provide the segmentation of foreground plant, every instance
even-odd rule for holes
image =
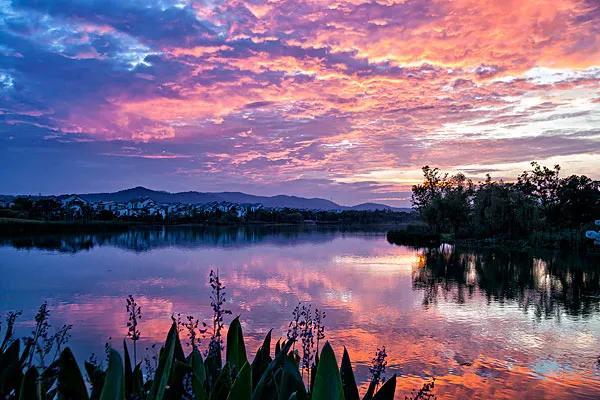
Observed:
[[[138,328],[139,321],[142,317],[141,308],[131,294],[126,300],[126,310],[128,315],[127,330],[127,336],[132,340],[133,344],[133,348],[134,364],[137,363],[137,342],[140,338],[141,333]]]
[[[33,363],[32,354],[39,347],[44,355],[49,353],[40,344],[47,343],[48,313],[47,306],[43,304],[36,318],[36,327],[21,350],[21,340],[13,338],[15,320],[18,314],[12,313],[7,317],[5,338],[0,345],[0,399],[39,400],[51,399],[78,400],[172,400],[179,399],[216,400],[361,400],[348,351],[344,348],[340,368],[331,345],[327,341],[313,358],[313,338],[324,339],[323,313],[301,305],[296,309],[300,314],[287,340],[277,340],[274,353],[271,352],[271,330],[267,333],[253,360],[249,361],[239,316],[232,320],[228,328],[225,347],[220,335],[224,327],[223,315],[231,313],[223,307],[226,302],[224,288],[217,274],[211,272],[210,282],[212,291],[213,325],[210,341],[204,359],[198,347],[198,334],[206,331],[199,328],[199,322],[190,316],[187,323],[180,323],[175,317],[165,340],[157,354],[155,366],[147,367],[147,374],[142,373],[142,363],[151,364],[149,360],[137,363],[136,359],[131,360],[127,343],[124,338],[122,355],[108,344],[106,369],[93,358],[84,363],[86,381],[69,347],[62,348],[68,338],[67,332],[59,330],[51,342],[61,354],[45,368],[42,356],[38,364]],[[396,386],[396,375],[384,381],[386,352],[383,348],[377,350],[372,369],[372,380],[363,400],[393,400]],[[141,335],[137,323],[142,311],[132,297],[128,297],[128,337],[135,343]],[[179,337],[180,330],[187,331],[191,351],[186,357]],[[417,393],[415,399],[430,392],[431,386]],[[297,339],[303,353],[302,358],[294,348]]]

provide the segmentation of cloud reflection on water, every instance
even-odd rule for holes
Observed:
[[[44,298],[49,300],[54,324],[74,323],[73,346],[81,358],[93,351],[101,354],[103,341],[111,336],[116,344],[125,333],[125,295],[135,294],[144,311],[141,323],[143,346],[162,340],[169,326],[171,313],[191,314],[206,319],[210,316],[207,279],[210,268],[218,268],[232,298],[233,315],[241,314],[249,350],[254,352],[269,328],[274,328],[274,336],[284,336],[291,311],[298,301],[311,302],[327,311],[327,335],[341,355],[342,344],[347,346],[363,383],[368,374],[368,364],[377,346],[387,345],[390,372],[401,373],[398,390],[401,399],[430,375],[437,376],[436,392],[446,398],[517,398],[526,392],[529,398],[583,398],[600,395],[600,377],[594,363],[600,342],[599,303],[599,273],[595,272],[592,263],[568,258],[492,253],[462,253],[451,248],[422,250],[388,245],[383,235],[327,231],[297,232],[183,232],[136,232],[116,235],[54,238],[67,252],[48,251],[49,246],[9,246],[0,247],[0,267],[5,278],[0,285],[0,310],[23,309],[29,317]],[[76,243],[86,243],[84,251],[75,251]]]

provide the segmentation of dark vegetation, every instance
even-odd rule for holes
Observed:
[[[86,221],[52,221],[24,219],[0,218],[0,235],[15,237],[22,235],[34,235],[64,233],[84,233],[107,232],[120,232],[127,231],[129,228],[138,225],[126,222]]]
[[[207,324],[192,316],[172,315],[173,322],[165,340],[158,351],[154,345],[142,361],[137,362],[137,343],[141,337],[142,310],[132,295],[126,299],[127,323],[127,339],[123,339],[123,351],[120,353],[107,343],[105,363],[99,362],[95,354],[84,363],[85,377],[67,344],[71,327],[66,325],[51,334],[48,305],[43,303],[35,317],[35,325],[30,335],[22,339],[15,338],[14,329],[19,313],[8,313],[4,329],[4,339],[0,345],[0,399],[63,399],[135,400],[142,399],[251,400],[272,399],[359,400],[359,393],[348,351],[344,349],[340,368],[330,343],[325,341],[325,312],[300,303],[295,309],[286,338],[278,340],[273,354],[271,350],[272,331],[268,332],[253,361],[248,359],[239,317],[234,318],[229,325],[224,339],[225,317],[231,313],[226,307],[226,292],[218,273],[210,272],[212,322]],[[382,348],[377,350],[370,370],[372,378],[363,400],[394,400],[397,375],[385,379],[387,352]],[[433,399],[434,380],[404,398],[414,400]],[[179,337],[182,332],[187,338],[186,346],[189,350],[187,356]],[[209,342],[202,351],[203,341]],[[133,359],[129,352],[130,346],[133,350]]]
[[[561,178],[559,165],[549,169],[533,162],[531,170],[525,171],[513,182],[495,181],[488,175],[486,180],[475,184],[462,174],[448,175],[427,166],[423,167],[424,182],[412,187],[412,203],[428,229],[416,228],[402,232],[394,230],[388,234],[388,239],[395,243],[406,243],[424,238],[428,241],[435,240],[460,240],[469,239],[481,241],[519,243],[523,245],[573,247],[585,246],[584,232],[593,226],[593,220],[600,215],[600,183],[583,175],[573,175]]]
[[[170,222],[175,223],[203,223],[209,225],[220,225],[251,224],[255,223],[262,224],[334,224],[349,225],[402,223],[408,221],[415,217],[409,213],[386,210],[363,211],[349,210],[338,211],[308,210],[284,208],[282,209],[261,209],[254,211],[249,211],[245,216],[239,217],[234,213],[214,212],[207,212],[199,213],[191,217],[176,218]]]
[[[267,208],[249,209],[240,214],[235,207],[229,210],[213,209],[192,209],[185,213],[174,213],[164,216],[154,213],[141,211],[136,215],[128,215],[118,216],[110,210],[97,210],[87,204],[80,204],[75,211],[63,206],[57,198],[42,198],[18,197],[11,203],[0,208],[0,233],[9,234],[30,234],[60,232],[78,232],[98,230],[124,230],[129,226],[150,225],[183,225],[188,224],[228,226],[250,224],[324,224],[349,225],[372,224],[398,224],[414,220],[415,214],[390,210],[373,210],[365,211],[353,210],[333,211],[284,208]]]

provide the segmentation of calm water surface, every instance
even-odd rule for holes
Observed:
[[[0,240],[0,311],[23,310],[19,331],[24,334],[30,329],[32,316],[42,300],[49,301],[52,325],[73,324],[71,345],[79,358],[85,359],[93,352],[100,355],[109,336],[118,344],[126,332],[125,297],[134,293],[143,307],[142,332],[144,346],[163,340],[173,313],[191,314],[208,320],[210,315],[207,279],[210,268],[218,268],[227,286],[234,315],[241,314],[249,350],[255,351],[267,330],[274,327],[274,336],[285,336],[291,312],[300,300],[326,310],[327,336],[340,356],[343,344],[348,347],[360,380],[367,381],[369,362],[378,346],[385,345],[388,353],[388,375],[399,373],[398,398],[402,399],[431,376],[436,376],[436,393],[441,398],[550,398],[555,399],[600,398],[600,266],[597,259],[547,255],[460,252],[448,246],[427,250],[389,245],[383,232],[358,232],[237,229],[217,230],[176,229],[167,231],[138,231],[116,234],[63,236]]]

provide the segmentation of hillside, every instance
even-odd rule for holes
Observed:
[[[274,208],[286,208],[332,210],[379,210],[410,211],[410,209],[395,208],[383,204],[371,203],[365,203],[354,206],[343,206],[329,200],[318,198],[307,198],[287,195],[265,196],[260,196],[237,192],[201,192],[191,191],[174,193],[153,190],[141,186],[110,193],[98,193],[78,194],[85,200],[94,202],[105,201],[126,202],[130,200],[146,197],[151,199],[158,203],[202,204],[212,202],[228,202],[242,204],[261,204],[265,207]]]

